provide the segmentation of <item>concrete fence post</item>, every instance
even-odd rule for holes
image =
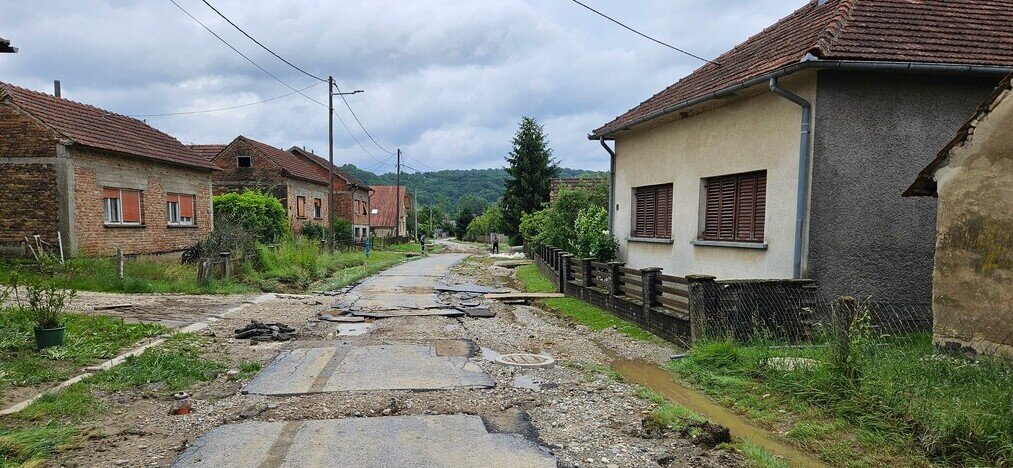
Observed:
[[[595,260],[592,258],[581,258],[582,274],[582,286],[585,288],[590,288],[594,287],[592,271],[593,271],[592,262]]]
[[[117,276],[119,280],[124,280],[124,256],[123,252],[121,248],[117,247],[116,250],[116,256]]]
[[[221,251],[219,255],[223,265],[223,278],[227,279],[231,277],[231,271],[232,271],[229,251]]]
[[[618,296],[623,294],[621,287],[622,281],[621,283],[622,274],[619,269],[626,264],[622,262],[608,262],[609,280],[608,289],[611,296]]]
[[[640,269],[642,285],[642,297],[643,307],[645,311],[650,311],[651,308],[658,304],[656,298],[658,294],[657,285],[657,276],[662,270],[661,268],[655,267]]]
[[[211,266],[210,261],[206,259],[202,259],[198,264],[198,268],[197,275],[198,283],[205,284],[209,282],[210,278],[210,272]]]
[[[707,275],[687,275],[686,278],[688,283],[689,295],[690,333],[690,342],[695,343],[707,337],[708,318],[715,318],[710,315],[716,312],[717,304],[715,277]]]
[[[573,256],[569,253],[560,255],[561,261],[559,272],[559,293],[565,293],[565,287],[570,279],[569,271]]]

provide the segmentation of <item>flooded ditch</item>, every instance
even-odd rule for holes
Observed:
[[[794,447],[777,439],[769,432],[750,423],[741,416],[709,399],[706,395],[682,385],[675,381],[672,375],[657,365],[650,362],[627,360],[612,355],[611,366],[623,375],[627,381],[650,389],[669,400],[686,408],[704,417],[713,423],[728,427],[733,438],[745,440],[762,447],[770,452],[787,460],[792,466],[813,467],[829,467],[829,465]]]

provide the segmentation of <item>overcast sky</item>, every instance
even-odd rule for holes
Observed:
[[[347,97],[362,122],[385,148],[402,148],[413,157],[436,169],[501,167],[520,117],[529,114],[544,124],[557,159],[566,167],[607,170],[607,154],[586,134],[692,71],[700,62],[643,39],[566,0],[330,0],[208,0],[250,34],[293,63],[321,77],[332,73],[342,90],[363,89],[365,93]],[[167,0],[0,0],[0,36],[11,40],[20,53],[0,55],[0,80],[51,93],[53,78],[62,80],[64,97],[130,115],[213,109],[251,103],[292,92],[232,51]],[[588,4],[666,42],[710,59],[802,5],[805,0],[584,0]],[[299,145],[327,154],[327,109],[296,94],[265,103],[227,111],[141,119],[187,143],[226,143],[240,134],[283,148]],[[221,19],[200,0],[176,0],[184,8],[281,80],[300,90],[315,82],[264,52]],[[393,162],[365,136],[339,100],[337,112],[370,154],[360,148],[336,119],[335,124],[335,159],[382,172],[392,170]],[[304,92],[326,104],[326,84]],[[406,164],[425,170],[422,164],[406,158]]]

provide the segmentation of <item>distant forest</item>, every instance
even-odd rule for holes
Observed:
[[[419,173],[401,173],[401,184],[414,194],[417,190],[420,205],[440,204],[450,213],[456,212],[458,201],[470,194],[490,203],[499,201],[504,192],[507,175],[505,169],[498,168],[494,169],[448,170]],[[345,164],[342,168],[367,183],[373,185],[394,185],[396,177],[394,173],[378,174],[360,169],[351,164]],[[607,177],[609,173],[601,171],[590,171],[566,168],[560,168],[560,178],[589,177]]]

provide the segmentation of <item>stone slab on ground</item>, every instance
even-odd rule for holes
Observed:
[[[457,388],[491,388],[496,384],[479,366],[466,357],[454,356],[439,356],[433,346],[413,345],[373,345],[369,346],[346,346],[315,348],[301,348],[284,351],[244,387],[244,392],[263,395],[282,396],[348,391],[385,390],[443,390]]]
[[[476,293],[476,294],[495,293],[503,293],[510,292],[510,290],[501,288],[495,288],[473,284],[457,284],[453,285],[443,284],[438,284],[434,288],[436,291],[445,292]]]
[[[196,441],[172,466],[176,468],[273,466],[282,467],[312,467],[339,466],[356,468],[405,466],[422,467],[500,467],[547,468],[556,466],[555,456],[534,442],[514,433],[490,433],[479,415],[444,415],[440,416],[404,416],[285,422],[247,422],[217,427]]]
[[[463,316],[466,314],[458,309],[440,308],[434,308],[430,309],[414,309],[398,310],[376,311],[364,311],[352,312],[353,315],[378,319],[398,317],[419,316],[434,316],[457,317]]]

